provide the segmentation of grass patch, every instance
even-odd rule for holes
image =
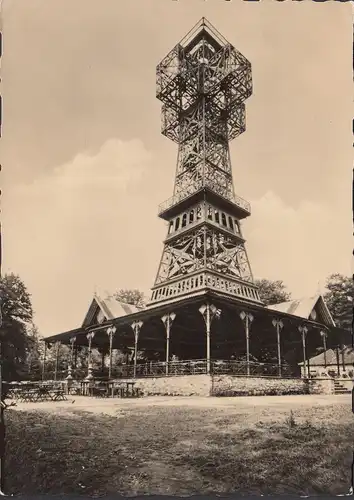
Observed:
[[[354,430],[350,405],[337,405],[303,409],[299,406],[291,413],[275,408],[270,412],[265,408],[249,408],[248,418],[235,406],[230,408],[156,407],[151,406],[127,407],[118,417],[77,411],[66,412],[24,411],[7,410],[7,493],[67,494],[101,495],[116,492],[127,495],[150,494],[184,495],[234,492],[273,494],[285,493],[308,494],[323,493],[330,494],[347,493],[350,485],[350,472],[354,439]]]

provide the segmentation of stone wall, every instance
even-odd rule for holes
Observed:
[[[135,387],[141,390],[144,396],[152,396],[156,395],[167,396],[210,396],[211,378],[207,375],[203,374],[199,375],[175,376],[135,379]]]
[[[334,379],[330,378],[318,378],[314,379],[310,379],[308,380],[309,392],[311,394],[323,394],[327,395],[334,394]]]
[[[333,379],[327,378],[306,380],[298,378],[262,377],[253,377],[222,375],[209,376],[204,374],[198,375],[174,376],[150,378],[138,378],[134,380],[136,388],[140,389],[144,396],[199,396],[203,397],[212,396],[245,396],[278,395],[303,394],[334,394],[334,383]],[[353,382],[350,380],[341,380],[339,381],[349,388],[350,383],[353,388]],[[127,380],[120,379],[117,384]]]
[[[212,377],[212,386],[211,395],[218,396],[245,396],[268,395],[307,394],[307,385],[302,379],[273,377],[249,377],[222,375]]]

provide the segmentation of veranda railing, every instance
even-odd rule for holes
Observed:
[[[284,377],[299,376],[287,365],[282,365],[280,372],[278,364],[254,362],[239,361],[229,360],[212,360],[210,364],[211,374],[226,374],[238,376],[280,376]],[[203,374],[207,374],[207,363],[206,359],[171,361],[167,364],[164,362],[156,362],[138,363],[136,366],[136,378],[153,377],[190,375]],[[112,368],[112,378],[134,378],[134,365],[121,364]],[[53,380],[56,374],[56,380],[64,380],[67,376],[69,371],[56,371],[49,371],[45,373],[44,380]],[[78,369],[72,368],[71,373],[73,380],[82,380],[86,378],[88,374],[87,368],[80,368]],[[92,374],[95,379],[108,379],[108,370],[101,370],[93,369]]]

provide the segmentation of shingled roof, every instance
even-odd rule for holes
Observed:
[[[310,317],[313,310],[317,310],[318,313],[321,317],[322,320],[317,320],[329,326],[336,326],[330,312],[322,296],[321,295],[317,295],[312,297],[306,297],[298,300],[294,300],[272,305],[267,306],[267,308],[273,310],[293,315],[301,318],[308,319],[312,319]]]
[[[142,309],[135,306],[122,301],[117,300],[112,295],[107,298],[103,298],[96,294],[95,294],[88,311],[84,319],[82,327],[89,326],[94,318],[97,314],[100,309],[102,316],[106,320],[110,320],[132,314],[137,312]]]
[[[339,351],[340,360],[340,364],[342,364],[344,356],[344,361],[345,365],[354,365],[354,347],[345,347]],[[309,359],[309,364],[313,366],[325,366],[325,356],[323,352]],[[337,355],[335,351],[331,349],[326,351],[326,362],[327,366],[330,365],[337,365]],[[303,362],[298,364],[302,367]]]

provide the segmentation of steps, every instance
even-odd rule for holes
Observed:
[[[349,394],[352,392],[351,390],[344,387],[339,381],[335,380],[334,381],[334,393],[335,395],[340,394]]]

